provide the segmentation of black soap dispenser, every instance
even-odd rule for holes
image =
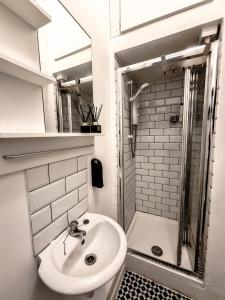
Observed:
[[[101,161],[95,158],[91,160],[91,164],[92,178],[92,186],[99,188],[102,188],[104,186],[103,181],[103,172],[102,165]]]

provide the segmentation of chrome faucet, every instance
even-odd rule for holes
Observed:
[[[66,239],[67,239],[69,235],[73,237],[75,237],[79,239],[81,239],[81,245],[83,245],[85,241],[82,237],[86,235],[86,231],[84,230],[79,229],[78,221],[74,220],[70,222],[69,228],[69,232],[66,236],[63,242],[64,246],[64,255],[66,255]],[[84,222],[82,225],[85,224]]]
[[[70,222],[69,229],[70,227],[69,231],[69,235],[73,237],[76,237],[81,239],[82,237],[86,235],[86,231],[84,230],[79,229],[78,226],[79,228],[78,224],[78,221],[74,220]]]

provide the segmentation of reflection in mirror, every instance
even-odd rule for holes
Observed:
[[[64,72],[64,74],[57,74],[58,88],[58,96],[57,100],[59,108],[58,110],[59,126],[59,131],[68,132],[83,132],[90,133],[90,129],[92,113],[93,105],[92,79],[92,75],[88,75],[83,77],[78,77],[74,71],[68,70],[68,72]]]
[[[93,112],[94,108],[93,101],[92,74],[91,39],[79,24],[66,9],[60,1],[55,0],[53,1],[48,1],[48,11],[52,18],[52,22],[45,26],[39,30],[39,38],[40,48],[41,56],[42,64],[47,65],[49,72],[53,73],[57,80],[57,85],[54,86],[52,96],[52,102],[57,107],[53,110],[58,113],[55,117],[56,122],[55,129],[61,132],[91,132],[93,121]],[[48,90],[48,107],[50,102]],[[47,113],[45,108],[45,113]]]

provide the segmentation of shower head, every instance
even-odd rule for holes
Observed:
[[[151,84],[147,83],[145,83],[141,85],[141,86],[134,96],[129,99],[130,102],[133,102],[140,93]]]

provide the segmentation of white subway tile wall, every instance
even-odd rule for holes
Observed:
[[[50,224],[52,220],[51,217],[51,211],[50,206],[48,206],[44,208],[31,215],[31,221],[33,234],[35,234],[39,231],[44,228],[49,224]]]
[[[49,166],[45,165],[39,167],[27,170],[27,182],[28,190],[31,191],[35,189],[39,188],[48,184],[49,184],[48,167]]]
[[[86,156],[80,156],[82,157],[78,157],[78,171],[80,171],[87,168],[87,160]]]
[[[52,182],[65,177],[74,173],[77,172],[77,158],[72,158],[74,159],[70,159],[54,163],[50,164],[49,167],[49,175],[51,182]]]
[[[68,226],[69,222],[79,217],[88,210],[88,196],[87,173],[87,156],[82,156],[66,160],[65,160],[26,170],[28,197],[31,221],[33,238],[34,254],[37,255],[57,237]]]
[[[170,117],[176,114],[180,117],[180,107],[183,100],[183,78],[178,78],[168,81],[162,81],[158,83],[154,83],[141,94],[139,101],[140,107],[139,111],[140,113],[139,122],[137,130],[136,170],[136,210],[161,216],[174,219],[178,218],[180,176],[181,160],[181,144],[182,122],[178,122],[174,124],[170,122]]]

